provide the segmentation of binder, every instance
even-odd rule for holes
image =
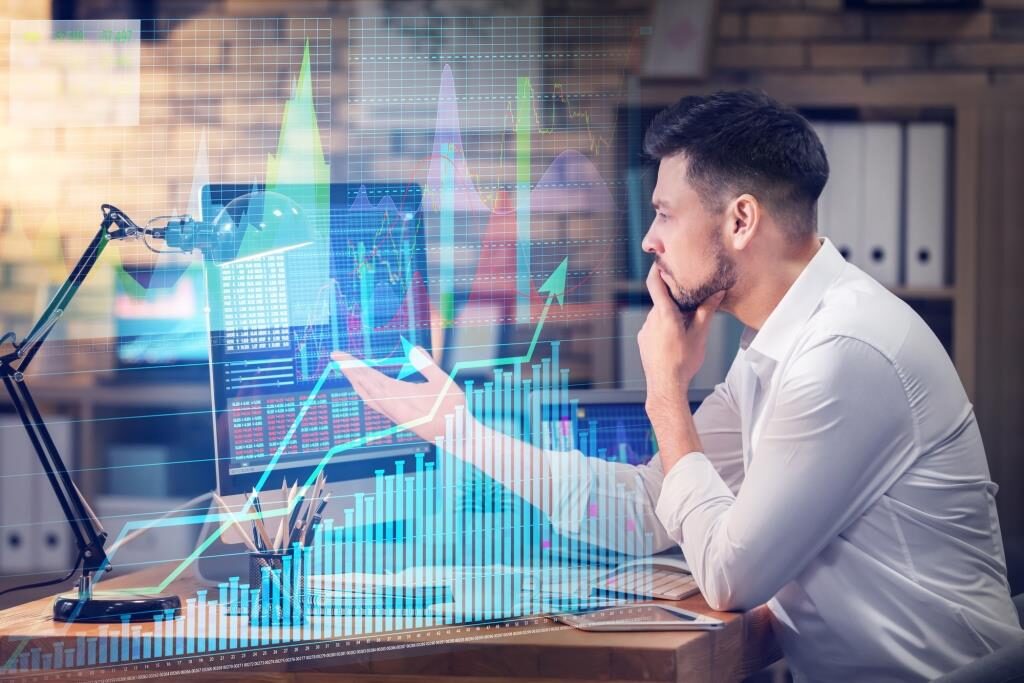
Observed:
[[[32,544],[35,570],[43,572],[69,570],[73,561],[72,556],[73,537],[56,496],[34,452],[29,452],[30,457],[35,463],[36,476],[32,477],[32,493],[36,523],[32,536]],[[60,454],[69,470],[73,467],[72,422],[64,416],[46,417],[47,427]]]
[[[17,417],[6,416],[0,419],[0,532],[0,574],[11,575],[69,569],[71,562],[71,533],[57,500],[20,421]],[[70,468],[71,424],[64,417],[46,417],[47,424],[54,442]]]
[[[868,123],[863,126],[864,179],[863,224],[864,239],[860,254],[855,256],[854,263],[882,284],[892,288],[899,284],[900,252],[902,152],[902,130],[898,123]]]
[[[830,166],[830,178],[827,184],[829,191],[825,207],[826,211],[821,232],[829,238],[848,261],[855,262],[861,259],[863,253],[864,197],[864,178],[863,129],[860,124],[852,122],[829,123],[826,150]]]
[[[618,366],[618,388],[639,390],[646,388],[646,383],[637,341],[637,336],[645,321],[650,308],[649,306],[627,306],[619,309],[617,316]]]
[[[906,284],[913,287],[940,287],[945,284],[947,223],[948,217],[948,188],[949,132],[945,123],[910,123],[907,128],[906,225],[906,239],[905,262]]]
[[[833,162],[830,147],[830,123],[815,120],[811,124],[824,148],[830,168],[829,178],[818,199],[816,211],[817,223],[817,230],[819,234],[825,235],[828,228],[827,223],[829,212],[829,202],[834,184],[832,174],[832,166]]]
[[[18,575],[32,572],[35,568],[33,541],[37,531],[34,526],[36,519],[33,501],[34,477],[46,477],[39,471],[40,467],[20,420],[15,416],[0,417],[0,532],[0,573],[7,575]]]

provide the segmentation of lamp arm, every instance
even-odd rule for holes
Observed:
[[[143,231],[122,212],[112,205],[102,205],[103,219],[97,232],[65,281],[58,290],[26,337],[19,342],[13,335],[5,335],[3,339],[13,340],[9,348],[0,355],[0,376],[54,491],[70,527],[83,560],[83,572],[85,577],[108,566],[104,549],[107,533],[80,491],[72,480],[25,381],[25,371],[49,335],[110,241],[141,235]]]
[[[144,231],[121,211],[111,205],[105,204],[101,207],[103,218],[100,227],[65,281],[54,295],[31,330],[21,341],[14,344],[15,362],[17,369],[24,373],[32,359],[55,325],[63,315],[71,301],[110,241],[141,236]]]
[[[79,552],[83,559],[83,571],[87,574],[100,570],[107,561],[103,546],[108,535],[80,491],[71,479],[63,460],[23,379],[15,379],[16,372],[12,372],[6,364],[0,376],[38,457],[74,536]]]

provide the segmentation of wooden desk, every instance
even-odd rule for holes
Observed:
[[[33,674],[0,672],[2,680],[87,680],[161,678],[216,681],[243,679],[247,681],[325,681],[344,673],[347,680],[381,683],[388,681],[462,681],[466,683],[515,679],[538,681],[640,680],[721,682],[738,680],[776,661],[780,655],[772,635],[767,609],[762,607],[747,613],[713,613],[701,597],[695,596],[674,604],[721,618],[727,625],[718,632],[583,633],[545,618],[526,618],[500,624],[444,627],[294,643],[135,662]],[[36,647],[51,653],[57,641],[74,648],[78,637],[97,637],[101,632],[99,625],[53,623],[50,598],[30,602],[0,612],[0,666],[17,650],[27,652]],[[163,567],[103,582],[108,587],[150,585],[152,577],[167,576]],[[181,579],[172,584],[173,591],[186,596],[205,586],[194,579]],[[120,632],[121,626],[109,625],[109,633]]]

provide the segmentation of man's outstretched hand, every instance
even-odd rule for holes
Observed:
[[[458,406],[465,408],[466,402],[464,393],[448,374],[435,364],[428,353],[420,347],[415,347],[410,353],[410,362],[427,379],[425,383],[406,382],[389,377],[345,352],[335,351],[331,356],[357,392],[370,408],[390,419],[394,423],[405,427],[430,443],[445,433],[445,416],[453,414]]]

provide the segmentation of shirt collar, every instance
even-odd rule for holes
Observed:
[[[756,367],[763,364],[757,361],[762,358],[773,364],[778,362],[787,354],[802,326],[817,307],[827,290],[838,278],[847,264],[844,258],[827,238],[821,238],[821,246],[790,287],[759,330],[746,329],[741,340],[742,345],[746,350],[746,355]]]

